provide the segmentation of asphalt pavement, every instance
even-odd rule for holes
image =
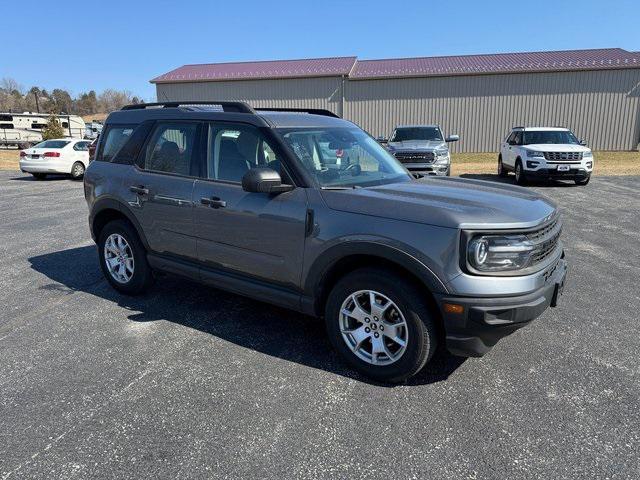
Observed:
[[[640,478],[640,453],[640,177],[594,177],[586,188],[567,183],[531,187],[557,200],[564,214],[564,239],[570,268],[567,286],[559,306],[501,342],[483,359],[466,359],[444,355],[405,385],[391,386],[374,383],[348,369],[331,349],[321,323],[291,312],[172,277],[161,278],[148,295],[132,298],[116,294],[102,277],[88,229],[82,183],[63,178],[39,181],[18,172],[0,172],[0,479],[29,478],[456,478]]]

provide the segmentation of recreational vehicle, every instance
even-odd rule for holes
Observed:
[[[21,148],[27,148],[42,141],[42,131],[46,124],[50,115],[42,113],[25,112],[23,113],[0,113],[0,145],[9,146],[17,146]],[[73,115],[60,114],[57,118],[63,129],[66,137],[83,139],[85,135],[86,131],[85,123],[81,117]]]

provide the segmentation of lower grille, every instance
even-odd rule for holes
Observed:
[[[434,160],[434,152],[396,152],[394,154],[395,158],[404,163],[432,163]]]
[[[583,152],[544,152],[544,156],[546,160],[562,161],[563,160],[582,160],[583,156]]]

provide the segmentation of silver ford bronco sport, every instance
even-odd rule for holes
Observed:
[[[167,272],[324,319],[330,340],[346,361],[356,369],[377,380],[399,382],[419,372],[440,347],[461,356],[482,356],[501,338],[534,320],[549,306],[555,306],[564,284],[566,266],[560,235],[562,223],[555,204],[545,197],[519,187],[455,178],[414,178],[395,158],[359,127],[324,110],[254,109],[241,101],[130,105],[108,116],[93,162],[88,166],[84,181],[91,233],[98,246],[100,265],[109,284],[124,294],[140,294],[152,284],[155,272]]]

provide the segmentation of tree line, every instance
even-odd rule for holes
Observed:
[[[86,115],[98,113],[107,113],[119,109],[123,106],[129,104],[142,103],[142,99],[125,90],[106,89],[99,94],[92,90],[78,94],[74,99],[67,90],[56,88],[50,91],[33,85],[28,91],[12,78],[3,78],[0,82],[0,112],[7,112],[20,113],[25,111],[47,113]]]

